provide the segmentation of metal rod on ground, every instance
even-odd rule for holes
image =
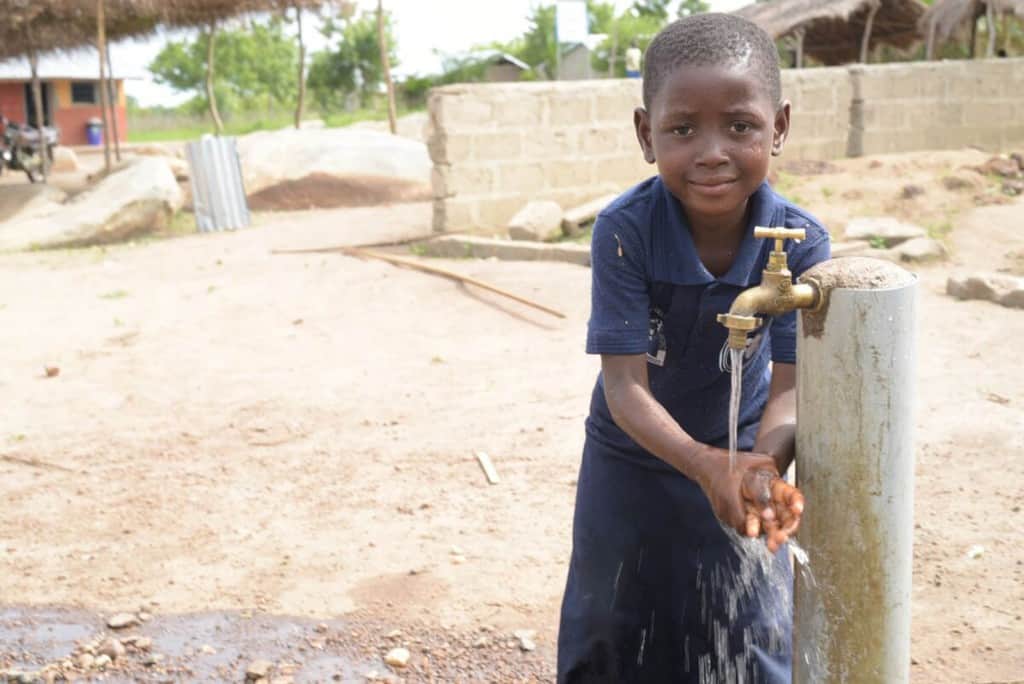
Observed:
[[[426,264],[407,258],[364,249],[357,247],[344,247],[309,250],[273,250],[272,254],[322,253],[327,251],[338,252],[351,256],[376,259],[440,276],[463,283],[469,284],[500,295],[549,314],[558,318],[566,318],[563,313],[530,300],[480,280],[460,274],[450,270]]]
[[[99,86],[101,102],[101,115],[103,123],[103,139],[105,170],[108,174],[111,170],[110,139],[110,128],[107,109],[108,93],[106,88],[105,65],[104,57],[106,48],[104,4],[104,0],[97,0],[97,46],[100,70],[99,79]]]
[[[803,282],[818,282],[828,298],[824,314],[803,313],[799,320],[798,341],[796,475],[808,503],[797,538],[808,554],[811,579],[798,566],[795,584],[793,683],[800,684],[827,682],[872,682],[897,684],[909,682],[913,524],[915,324],[916,278],[895,265],[872,259],[853,257],[824,262],[800,278]]]
[[[117,115],[118,99],[115,90],[113,73],[109,47],[108,45],[105,51],[106,57],[108,80],[107,79],[108,100],[110,111],[110,117],[112,125],[112,135],[116,161],[121,162],[121,154],[119,138],[119,127]]]

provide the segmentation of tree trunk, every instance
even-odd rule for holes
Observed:
[[[866,21],[864,33],[861,46],[860,59],[860,63],[867,63],[874,18],[881,4],[876,2],[872,4]]]
[[[105,54],[106,48],[105,21],[105,13],[104,0],[97,0],[97,46],[99,57],[100,76],[99,83],[101,106],[101,111],[105,167],[105,171],[109,173],[111,169],[110,138],[110,123],[108,117],[108,105],[109,95],[106,82]]]
[[[302,22],[302,9],[300,3],[295,3],[298,36],[299,56],[298,83],[297,104],[295,114],[295,128],[300,129],[304,105],[305,91],[306,89],[304,67],[305,57],[305,49],[303,37]]]
[[[397,134],[397,119],[394,86],[391,78],[388,51],[388,45],[386,40],[383,7],[383,0],[378,0],[377,19],[378,42],[380,47],[381,59],[386,87],[388,104],[388,113],[390,129],[392,134]]]
[[[205,87],[211,116],[215,126],[216,135],[222,135],[224,126],[217,108],[214,86],[215,67],[214,58],[214,51],[216,27],[215,21],[211,21],[208,26],[208,34],[207,65]]]
[[[110,56],[109,45],[106,49],[106,58],[108,79],[107,83],[108,87],[108,100],[110,108],[110,117],[112,124],[112,134],[116,161],[121,162],[121,155],[119,137],[119,126],[117,116],[117,111],[118,101],[114,84],[113,73]]]
[[[991,0],[985,2],[986,8],[986,20],[987,38],[986,57],[991,58],[995,57],[996,39],[996,28],[995,11]]]
[[[1001,20],[1002,48],[1005,56],[1009,56],[1010,39],[1009,10],[1004,10],[1001,14]]]
[[[608,73],[608,78],[614,78],[615,74],[615,62],[617,57],[618,39],[618,32],[613,28],[612,41],[612,46],[609,60]]]
[[[970,42],[968,51],[970,59],[974,59],[976,55],[977,20],[978,17],[972,14],[969,40]]]
[[[926,60],[930,61],[935,58],[935,39],[937,27],[937,22],[934,15],[929,23],[927,40],[926,45]]]
[[[45,114],[42,102],[41,85],[38,74],[38,56],[34,49],[29,54],[30,70],[31,68],[32,93],[36,117],[35,125],[38,133],[37,153],[41,162],[41,169],[44,182],[46,182],[48,174],[48,165],[46,158],[47,152],[44,133],[45,121]]]

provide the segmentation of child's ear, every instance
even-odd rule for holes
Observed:
[[[771,149],[772,156],[777,156],[781,154],[785,142],[788,136],[790,125],[791,105],[788,100],[784,100],[776,112],[774,124],[773,139]]]
[[[650,164],[656,163],[652,142],[650,119],[648,112],[642,107],[637,107],[634,111],[634,122],[637,138],[641,147],[645,161]]]

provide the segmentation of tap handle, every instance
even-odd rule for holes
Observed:
[[[778,252],[783,251],[783,241],[787,239],[802,240],[806,238],[806,230],[801,228],[797,229],[793,229],[772,227],[755,227],[753,236],[757,239],[771,239],[775,240],[774,250]]]

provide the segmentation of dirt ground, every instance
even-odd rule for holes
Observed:
[[[270,254],[273,249],[376,242],[429,234],[429,204],[261,215],[254,229],[113,247],[0,255],[0,396],[4,396],[0,454],[0,668],[56,661],[104,630],[104,619],[121,611],[154,615],[138,629],[168,661],[142,662],[124,678],[241,680],[250,661],[267,657],[287,679],[357,681],[391,672],[380,660],[395,645],[411,650],[411,667],[396,671],[410,681],[546,681],[553,675],[557,614],[568,558],[574,489],[588,401],[599,363],[582,352],[589,307],[589,270],[568,264],[475,260],[433,261],[561,309],[564,321],[433,276],[334,254]],[[1024,511],[1024,371],[1014,349],[1024,335],[1024,312],[981,302],[957,302],[944,295],[945,277],[954,270],[1020,270],[1024,255],[1024,201],[1002,199],[987,176],[972,190],[948,189],[942,179],[988,157],[968,150],[840,162],[830,173],[785,173],[779,185],[838,227],[850,214],[900,213],[942,235],[953,253],[948,262],[920,268],[920,333],[912,669],[914,682],[1024,682]],[[491,456],[502,482],[489,486],[475,458],[479,450]],[[524,651],[515,630],[535,629],[536,650]],[[902,201],[907,183],[924,188]]]

